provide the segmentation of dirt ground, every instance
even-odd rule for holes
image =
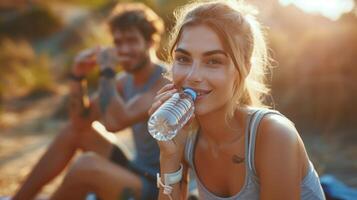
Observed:
[[[8,102],[5,106],[5,112],[1,115],[2,129],[0,135],[0,195],[11,195],[16,190],[18,185],[29,172],[32,167],[43,153],[45,149],[57,132],[64,123],[63,121],[55,120],[49,120],[55,108],[52,104],[59,105],[61,100],[60,96],[57,95],[43,98],[33,101],[25,101],[17,100],[14,102]],[[58,184],[59,179],[56,179],[49,187],[45,187],[43,192],[46,193],[50,192],[54,186]]]
[[[31,101],[14,101],[8,102],[0,119],[0,196],[7,195],[12,195],[19,185],[24,179],[56,134],[66,122],[62,119],[57,119],[52,116],[55,111],[63,101],[63,94],[57,94]],[[310,157],[314,164],[320,176],[326,173],[332,174],[351,187],[357,188],[357,134],[352,131],[342,131],[339,133],[324,135],[317,134],[312,131],[304,131],[302,137],[304,141]],[[44,188],[41,194],[46,196],[52,192],[58,185],[61,181],[63,174]],[[130,140],[130,134],[126,133],[121,135],[121,140]]]

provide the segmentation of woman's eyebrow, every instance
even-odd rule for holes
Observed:
[[[187,55],[191,55],[189,52],[184,49],[180,48],[176,48],[174,52],[179,52]]]
[[[227,57],[228,57],[228,55],[225,51],[221,50],[210,50],[212,51],[208,51],[204,53],[203,52],[203,56],[208,56],[216,54],[222,54]],[[181,48],[177,48],[176,50],[175,48],[175,52],[179,52],[187,55],[192,55],[186,50]]]
[[[205,56],[209,56],[215,54],[222,54],[227,57],[228,57],[228,55],[225,51],[221,50],[211,50],[213,51],[208,51],[203,54]]]

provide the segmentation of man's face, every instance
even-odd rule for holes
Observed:
[[[147,63],[149,56],[149,49],[150,47],[148,42],[144,38],[137,28],[130,28],[123,31],[116,29],[112,32],[113,36],[114,44],[116,48],[117,54],[119,58],[119,63],[123,68],[127,72],[131,73],[143,67]]]

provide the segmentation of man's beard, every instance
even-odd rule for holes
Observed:
[[[142,69],[149,63],[149,56],[142,56],[138,63],[136,63],[133,67],[128,70],[128,72],[133,74],[134,73],[141,70]]]

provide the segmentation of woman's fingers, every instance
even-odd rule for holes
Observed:
[[[163,103],[161,101],[158,101],[154,102],[148,112],[150,116],[154,113],[153,112]]]
[[[160,94],[167,90],[174,88],[174,84],[172,83],[170,83],[166,85],[159,90],[156,94]]]
[[[177,134],[177,140],[182,143],[182,142],[184,143],[187,137],[187,135],[195,129],[199,128],[198,127],[197,121],[194,114],[193,114],[186,124],[182,127],[179,134]]]
[[[154,111],[155,111],[166,101],[175,93],[177,92],[177,89],[173,88],[173,89],[168,90],[162,93],[157,95],[154,99],[154,102],[148,112],[150,116],[151,115],[152,115]]]
[[[168,90],[162,93],[157,95],[154,99],[154,102],[161,100],[161,101],[165,101],[169,98],[175,93],[177,92],[177,89],[173,88],[173,89]]]
[[[176,159],[174,158],[180,159],[183,152],[184,146],[186,141],[187,135],[184,131],[180,131],[172,140],[164,141],[157,141],[160,148],[160,154],[162,157],[166,157],[172,159]],[[151,115],[166,101],[170,98],[173,97],[171,96],[179,91],[175,88],[174,84],[167,84],[157,92],[157,96],[154,98],[154,102],[151,107],[149,111],[149,115]]]

